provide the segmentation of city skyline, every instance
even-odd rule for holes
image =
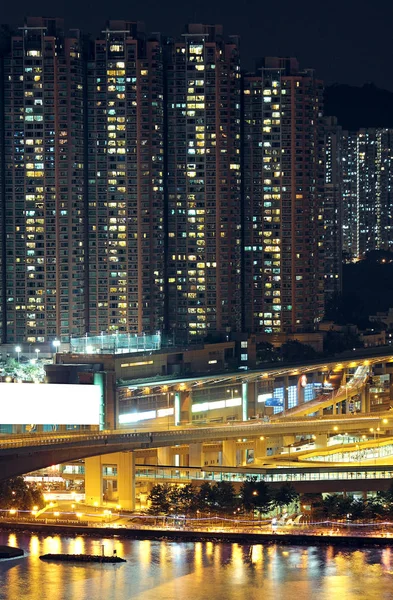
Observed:
[[[258,91],[257,103],[264,106],[263,119],[244,120],[248,90],[243,89],[238,39],[224,35],[223,27],[190,24],[177,41],[161,41],[159,34],[146,34],[142,23],[109,20],[102,36],[91,45],[75,32],[65,34],[63,19],[29,18],[4,49],[4,147],[2,162],[4,171],[3,286],[4,339],[10,342],[28,341],[33,343],[103,332],[171,332],[176,340],[187,343],[205,338],[208,333],[230,334],[243,331],[270,334],[312,333],[323,314],[322,263],[323,157],[322,82],[314,83],[313,71],[300,72],[293,58],[287,74],[285,61],[269,58],[280,81],[283,68],[283,90],[274,80]],[[249,176],[258,183],[251,192],[253,205],[245,203],[241,177],[249,170],[248,157],[243,165],[243,141],[255,136],[261,165]],[[256,269],[242,268],[243,244],[260,245],[262,237],[266,246]],[[242,297],[250,286],[265,297],[264,305],[248,307]],[[260,328],[244,317],[248,309],[258,316]],[[258,239],[248,240],[249,231],[259,225]],[[303,278],[309,300],[302,306]],[[272,139],[280,138],[281,113],[283,118],[282,146]],[[296,221],[291,218],[293,203],[298,203]],[[289,109],[296,96],[296,111]],[[272,122],[279,133],[272,135]]]
[[[300,67],[296,58],[264,57],[253,73],[243,71],[238,37],[226,35],[221,25],[191,24],[174,40],[146,32],[143,22],[107,21],[99,38],[94,41],[75,31],[65,32],[63,19],[30,18],[12,35],[3,37],[3,101],[1,158],[3,225],[1,229],[3,266],[1,282],[3,341],[37,343],[89,334],[167,332],[182,344],[204,339],[209,333],[224,336],[234,333],[258,334],[261,340],[283,342],[291,336],[311,335],[318,331],[326,299],[341,290],[342,215],[356,229],[369,228],[349,202],[344,211],[340,197],[347,192],[342,180],[347,159],[346,135],[333,119],[324,119],[323,83],[313,69]],[[375,205],[378,226],[390,221],[390,200],[382,201],[382,183],[390,191],[390,146],[378,147],[374,143],[363,204]],[[375,249],[383,248],[381,233],[366,233]],[[391,139],[378,129],[376,139]],[[360,246],[351,258],[360,258]]]

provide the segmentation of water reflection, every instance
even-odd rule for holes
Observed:
[[[294,598],[305,600],[330,600],[334,597],[347,600],[373,600],[392,597],[391,582],[393,571],[393,554],[390,548],[381,549],[345,550],[329,547],[302,547],[225,544],[211,542],[185,543],[123,540],[119,538],[95,539],[83,536],[71,537],[0,533],[0,543],[24,548],[29,553],[25,559],[0,562],[0,600],[40,600],[44,597],[53,600],[130,600],[174,600],[188,598],[195,600],[226,600]],[[100,554],[102,545],[107,555],[114,551],[128,559],[124,565],[77,565],[41,562],[39,558],[40,554],[51,552],[89,553]]]

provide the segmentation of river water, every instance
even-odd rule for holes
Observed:
[[[22,547],[28,554],[26,558],[0,562],[0,600],[262,600],[393,600],[393,548],[355,550],[328,546],[308,546],[254,545],[250,559],[250,546],[210,542],[184,543],[161,541],[137,541],[121,539],[96,539],[85,536],[72,537],[0,532],[0,544]],[[115,548],[118,555],[127,559],[127,563],[117,565],[48,563],[39,559],[40,554],[61,552],[101,554],[102,543],[106,554],[112,554]]]

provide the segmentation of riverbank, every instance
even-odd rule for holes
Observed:
[[[336,534],[332,535],[326,532],[313,534],[297,532],[291,533],[286,532],[264,533],[213,531],[202,531],[146,528],[140,529],[122,528],[116,529],[109,527],[85,527],[49,524],[17,523],[0,523],[0,531],[17,531],[50,535],[86,536],[103,538],[114,537],[138,540],[148,540],[186,542],[208,541],[244,544],[270,544],[311,546],[316,545],[329,545],[353,547],[382,546],[380,547],[393,546],[393,537]]]

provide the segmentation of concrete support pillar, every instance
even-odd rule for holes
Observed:
[[[364,413],[369,413],[370,411],[370,399],[369,388],[369,384],[367,384],[362,388],[361,393],[361,412]]]
[[[246,448],[241,447],[237,449],[236,454],[236,463],[239,467],[240,466],[246,465]]]
[[[180,392],[180,420],[177,421],[179,422],[175,422],[176,425],[182,423],[187,423],[192,421],[192,390],[188,390]],[[176,410],[175,413],[176,415]],[[176,421],[176,417],[175,420]]]
[[[287,410],[288,410],[288,393],[289,379],[287,375],[285,375],[284,378],[284,411]]]
[[[371,408],[370,391],[370,384],[367,383],[365,386],[364,390],[365,394],[365,400],[366,412],[369,413],[371,412]]]
[[[179,466],[182,467],[188,466],[188,455],[183,453],[178,455],[179,457]]]
[[[224,440],[222,446],[222,466],[230,466],[235,467],[237,466],[236,453],[236,441],[232,440]]]
[[[119,503],[124,510],[135,510],[135,457],[134,452],[120,452],[118,455],[118,489]]]
[[[315,437],[315,449],[319,449],[326,448],[327,446],[327,438],[328,440],[327,434],[323,433],[324,434],[316,434]]]
[[[282,449],[280,448],[277,453],[280,453],[281,451],[285,452],[290,456],[295,453],[295,450],[291,448],[296,439],[295,436],[291,435],[283,435],[281,439],[281,443]]]
[[[196,467],[204,466],[202,461],[203,459],[202,452],[202,446],[201,442],[196,444],[190,444],[189,447],[189,466]]]
[[[246,382],[242,383],[242,420],[247,422],[248,418],[248,384],[249,383]]]
[[[266,441],[266,455],[269,456],[273,456],[281,453],[282,452],[283,442],[283,437],[278,435],[279,436],[268,436],[267,440]]]
[[[257,403],[258,387],[258,382],[248,382],[248,415],[249,417],[254,416],[259,412],[259,408]]]
[[[283,435],[282,438],[282,444],[283,446],[287,446],[292,444],[295,442],[296,438],[294,435]]]
[[[85,458],[85,499],[86,505],[94,505],[94,503],[102,504],[103,490],[102,467],[101,456]]]
[[[180,425],[181,421],[181,393],[178,391],[175,392],[174,401],[174,416],[175,426],[176,426]]]
[[[264,458],[266,455],[266,438],[261,439],[259,438],[254,441],[254,453],[255,459]]]
[[[172,450],[170,446],[166,447],[157,448],[157,465],[171,465],[173,461],[172,460]]]
[[[297,385],[297,404],[300,405],[304,404],[304,399],[305,387],[304,383],[308,380],[304,380],[304,379],[303,375],[299,377]]]
[[[393,377],[391,373],[390,375],[389,393],[389,398],[390,404],[392,407],[393,399]]]

